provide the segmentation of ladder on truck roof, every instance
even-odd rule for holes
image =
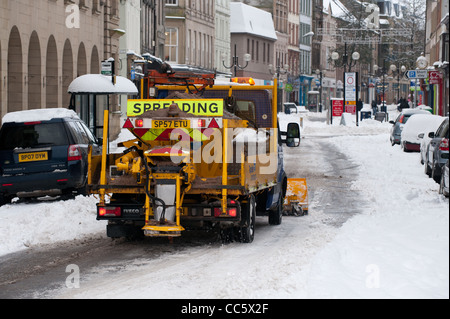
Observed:
[[[198,93],[204,90],[206,87],[215,85],[216,72],[188,66],[178,65],[171,65],[159,59],[155,58],[147,60],[144,64],[144,76],[141,82],[141,97],[146,98],[150,97],[150,88],[155,87],[158,85],[170,85],[185,86],[190,93]]]

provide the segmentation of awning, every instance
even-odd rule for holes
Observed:
[[[69,93],[82,94],[109,94],[130,95],[134,95],[138,94],[138,90],[135,84],[127,78],[119,76],[116,76],[116,82],[115,86],[112,82],[112,77],[99,74],[89,74],[78,77],[70,84],[68,90]]]

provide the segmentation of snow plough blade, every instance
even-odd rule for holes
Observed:
[[[284,205],[284,211],[286,215],[299,216],[303,216],[308,214],[308,191],[306,179],[300,178],[293,178],[287,180],[287,190]]]

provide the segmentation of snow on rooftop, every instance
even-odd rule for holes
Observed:
[[[338,0],[324,0],[323,3],[323,9],[324,13],[329,14],[333,17],[336,18],[343,19],[347,18],[352,17],[352,15],[348,9]]]
[[[8,113],[2,118],[2,123],[20,123],[38,121],[48,121],[55,118],[68,118],[79,119],[78,115],[72,110],[67,109],[63,108],[50,108],[48,109],[37,109],[21,111],[14,112]]]
[[[81,94],[81,93],[104,94],[122,94],[131,95],[138,94],[138,91],[136,87],[133,82],[124,77],[116,76],[116,83],[117,84],[113,85],[111,76],[106,76],[99,74],[89,74],[78,77],[70,84],[68,91],[70,93],[76,93]]]
[[[271,13],[265,11],[239,2],[230,2],[231,16],[230,29],[231,33],[246,33],[276,41],[278,39],[276,33]]]

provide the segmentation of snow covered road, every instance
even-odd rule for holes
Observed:
[[[370,121],[361,123],[360,127],[328,126],[322,121],[310,121],[306,118],[301,148],[285,150],[286,168],[291,177],[307,177],[310,194],[310,215],[301,218],[285,217],[281,226],[268,226],[266,218],[258,218],[255,241],[249,245],[236,243],[224,245],[216,241],[186,241],[175,247],[158,241],[155,248],[149,242],[105,244],[105,225],[95,221],[95,198],[78,198],[72,201],[31,204],[13,204],[0,208],[0,274],[15,252],[30,254],[43,244],[62,247],[62,241],[75,239],[101,242],[102,257],[113,251],[126,251],[122,258],[110,258],[89,263],[80,262],[80,287],[69,289],[65,284],[67,263],[61,262],[50,271],[59,273],[62,280],[28,291],[26,297],[72,298],[258,298],[449,298],[449,200],[438,194],[438,185],[424,174],[417,153],[403,153],[398,146],[392,147],[389,142],[389,124]],[[0,281],[0,291],[5,293],[10,285]],[[72,257],[69,262],[77,265],[77,257]],[[18,283],[26,287],[26,282]]]

